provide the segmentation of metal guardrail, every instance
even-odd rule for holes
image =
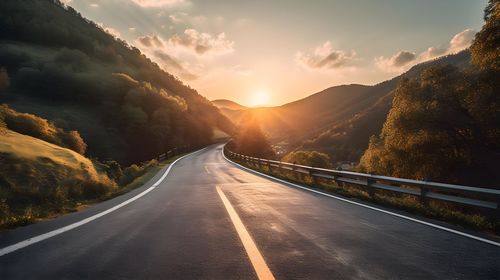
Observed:
[[[328,180],[332,180],[341,186],[345,183],[360,186],[367,188],[369,193],[375,190],[380,190],[415,196],[419,197],[423,204],[427,204],[429,199],[439,200],[458,204],[495,210],[499,213],[500,203],[500,190],[432,182],[383,176],[361,173],[320,168],[289,163],[241,155],[228,150],[224,146],[224,153],[228,156],[234,159],[238,159],[249,163],[253,163],[268,167],[271,172],[273,167],[282,170],[287,170],[296,173],[310,176],[315,180],[319,178]]]
[[[176,156],[193,150],[198,147],[190,146],[184,146],[180,147],[176,147],[170,150],[165,153],[163,153],[158,156],[158,160],[161,161],[165,160],[174,156]]]

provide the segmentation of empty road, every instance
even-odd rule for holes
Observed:
[[[500,247],[331,198],[285,185],[248,172],[226,161],[221,154],[221,145],[214,145],[184,158],[172,166],[170,172],[159,185],[135,200],[89,222],[41,241],[0,256],[0,279],[323,279],[500,279]],[[0,249],[61,228],[103,212],[148,190],[163,175],[159,173],[150,183],[127,194],[60,218],[0,233]]]

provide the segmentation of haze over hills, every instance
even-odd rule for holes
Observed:
[[[393,93],[401,79],[418,77],[424,70],[432,66],[450,64],[463,68],[469,65],[470,55],[468,51],[463,51],[457,54],[450,55],[416,65],[404,74],[372,86],[355,84],[335,86],[296,101],[276,107],[252,108],[229,110],[218,102],[214,103],[225,114],[236,123],[250,116],[258,119],[263,129],[273,144],[288,151],[296,149],[315,150],[328,153],[334,162],[339,161],[358,161],[362,154],[366,150],[370,136],[379,134],[392,104]]]
[[[211,102],[220,109],[239,110],[244,110],[249,108],[233,101],[225,99],[218,99],[216,100],[212,100]]]

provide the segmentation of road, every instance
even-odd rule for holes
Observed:
[[[221,145],[213,145],[204,150],[186,157],[173,165],[167,177],[155,188],[141,197],[112,212],[80,226],[0,257],[0,279],[260,279],[397,279],[500,279],[500,247],[324,196],[288,186],[248,172],[228,162],[221,156]],[[158,174],[150,183],[127,194],[60,218],[0,233],[0,249],[82,220],[119,204],[147,190],[163,174]]]

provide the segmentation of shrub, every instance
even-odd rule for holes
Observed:
[[[71,131],[67,132],[62,129],[57,127],[52,123],[47,120],[32,114],[24,113],[20,113],[10,108],[6,105],[0,105],[0,131],[2,128],[2,123],[4,123],[5,127],[16,132],[34,137],[60,146],[68,148],[83,155],[85,153],[87,146],[78,131]]]
[[[130,183],[136,179],[136,178],[140,177],[146,173],[150,168],[158,165],[158,161],[153,159],[153,160],[138,165],[134,164],[128,167],[123,170],[123,174],[120,179],[119,182],[119,186],[124,186]]]
[[[332,164],[329,155],[315,151],[295,151],[285,155],[282,159],[282,161],[296,164],[309,166],[321,168],[331,168]]]

